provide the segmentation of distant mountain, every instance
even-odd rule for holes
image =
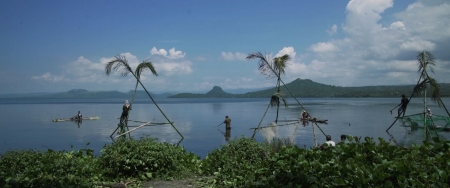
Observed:
[[[2,95],[0,95],[0,98],[81,98],[79,99],[86,98],[129,98],[133,96],[134,90],[130,90],[129,92],[125,93],[117,91],[89,91],[85,89],[73,89],[66,92],[58,93],[52,93],[28,94],[4,95],[5,97]],[[155,98],[166,98],[169,96],[173,95],[173,93],[169,93],[157,94],[150,93],[151,96]],[[135,98],[148,98],[148,94],[143,91],[137,90]]]
[[[171,96],[168,97],[170,98],[232,98],[237,94],[233,94],[225,92],[222,88],[218,86],[214,86],[212,89],[205,94],[201,94],[185,93],[181,93]]]
[[[385,97],[398,97],[402,94],[409,95],[413,92],[414,85],[380,86],[345,87],[323,84],[315,82],[309,79],[301,79],[299,78],[279,88],[286,98],[292,97],[292,93],[296,97],[301,97],[305,98],[309,97],[320,98],[341,98],[374,97],[382,98]],[[0,95],[0,98],[131,98],[134,92],[134,90],[125,93],[117,91],[90,91],[83,89],[73,89],[69,91],[60,93],[43,93],[21,94],[6,94]],[[192,93],[181,93],[177,94],[171,93],[165,93],[159,94],[149,93],[154,98],[267,98],[276,92],[276,88],[263,89],[259,91],[254,91],[241,94],[234,94],[224,91],[220,86],[214,86],[212,89],[204,94]],[[450,97],[450,84],[446,83],[440,83],[441,97]],[[148,96],[146,92],[141,90],[137,90],[135,98],[147,98]]]
[[[4,94],[0,94],[0,98],[26,98],[37,97],[41,96],[48,95],[56,94],[56,92],[40,92],[38,93],[20,93]]]
[[[175,95],[175,93],[166,92],[166,93],[157,94],[149,92],[152,97],[157,98],[168,98],[170,96]],[[148,98],[148,96],[146,92],[142,90],[138,90],[137,89],[135,98]],[[134,90],[130,90],[127,94],[127,96],[132,96],[134,92]]]
[[[414,85],[383,86],[373,86],[351,87],[345,87],[323,84],[315,82],[309,79],[301,79],[299,78],[291,82],[280,88],[282,93],[288,98],[293,96],[297,97],[308,98],[314,97],[315,98],[352,98],[375,97],[379,98],[398,97],[402,94],[409,95],[413,92]],[[276,92],[276,87],[259,91],[244,93],[246,94],[232,94],[220,95],[220,93],[224,92],[220,87],[216,86],[206,94],[198,94],[184,93],[171,96],[171,98],[205,98],[209,97],[224,98],[267,98]],[[444,83],[440,83],[441,97],[450,97],[450,84]],[[217,92],[219,94],[212,95]],[[220,88],[220,91],[217,89]]]
[[[246,89],[242,88],[234,89],[227,89],[227,92],[233,94],[242,94],[246,93],[251,92],[259,91],[271,88],[272,87],[266,87],[262,88],[258,88]]]

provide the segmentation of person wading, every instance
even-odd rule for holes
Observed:
[[[231,128],[231,118],[230,120],[229,116],[225,116],[225,119],[223,123],[227,125],[226,126],[227,129]]]

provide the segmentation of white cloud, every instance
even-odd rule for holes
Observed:
[[[294,59],[296,55],[296,53],[293,47],[291,46],[289,47],[285,47],[277,53],[275,57],[279,57],[287,54],[288,55],[289,55],[291,59]]]
[[[403,42],[400,46],[400,49],[413,51],[417,51],[418,52],[424,50],[433,51],[435,47],[435,44],[429,41],[427,41],[419,39],[411,39],[411,40]]]
[[[381,30],[381,25],[376,23],[381,19],[380,13],[384,12],[388,8],[393,6],[393,0],[351,0],[347,6],[347,21],[343,28],[347,33],[355,37],[364,37],[380,30]]]
[[[408,7],[405,11],[396,14],[396,18],[401,19],[408,29],[410,29],[410,33],[415,35],[425,40],[434,40],[436,41],[441,40],[444,38],[448,39],[450,36],[450,1],[434,1],[430,0],[430,1],[417,2],[410,5]]]
[[[154,47],[150,50],[150,54],[153,55],[160,55],[166,57],[170,59],[177,59],[184,58],[186,54],[180,51],[176,51],[175,48],[170,48],[168,53],[165,49],[159,49],[158,51],[156,47]]]
[[[35,80],[44,80],[54,82],[58,82],[63,81],[64,77],[62,76],[57,76],[50,74],[52,73],[47,72],[39,76],[33,76],[32,79]]]
[[[321,42],[319,43],[313,44],[311,47],[312,51],[316,52],[317,53],[329,52],[338,51],[338,49],[333,43],[327,42]]]
[[[449,1],[427,1],[414,3],[405,10],[397,13],[392,22],[384,27],[379,23],[382,19],[381,13],[393,6],[393,2],[389,0],[353,0],[348,3],[346,21],[343,25],[344,38],[317,43],[310,46],[311,53],[300,55],[305,57],[302,62],[294,61],[288,68],[286,76],[293,78],[290,74],[298,73],[296,77],[307,78],[320,82],[344,86],[367,85],[406,84],[414,84],[417,79],[417,63],[416,56],[419,51],[426,50],[436,53],[448,49],[442,44],[450,42],[450,5]],[[445,78],[436,74],[436,78]],[[443,67],[435,70],[443,71]],[[442,60],[438,60],[440,65]]]
[[[396,29],[400,29],[404,30],[405,28],[405,24],[404,26],[403,22],[399,21],[395,21],[397,22],[392,23],[389,28],[394,30]]]
[[[236,60],[241,61],[245,61],[247,56],[247,54],[238,52],[233,53],[231,52],[221,52],[221,54],[222,58],[228,61],[232,61]]]
[[[166,76],[177,75],[189,74],[193,72],[192,67],[191,69],[192,63],[189,61],[180,61],[178,62],[163,62],[155,63],[153,64],[159,75],[159,73],[161,73]]]
[[[337,29],[338,29],[336,24],[335,24],[329,29],[331,30],[327,30],[327,32],[329,35],[333,35],[337,33]]]

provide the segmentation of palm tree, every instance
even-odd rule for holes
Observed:
[[[138,80],[139,79],[140,81],[140,77],[143,72],[147,69],[151,71],[153,75],[158,76],[158,75],[152,63],[146,60],[139,64],[135,70],[135,74]],[[136,96],[137,88],[139,82],[137,80],[136,82],[135,89],[133,95],[132,100],[130,105],[132,105],[135,97]]]
[[[271,96],[270,105],[272,107],[277,107],[277,114],[275,122],[276,124],[278,121],[280,101],[281,100],[282,100],[286,108],[288,107],[286,100],[282,97],[284,96],[280,90],[281,86],[281,74],[285,74],[285,71],[287,64],[286,62],[290,60],[290,56],[286,54],[280,57],[275,57],[272,61],[268,61],[266,56],[259,52],[257,53],[252,53],[247,56],[247,59],[250,60],[255,59],[259,59],[259,66],[258,70],[260,70],[262,74],[266,75],[269,77],[277,77],[277,92],[276,92]]]
[[[440,90],[439,85],[435,79],[429,76],[428,71],[429,69],[434,74],[434,68],[435,64],[434,57],[430,52],[426,51],[422,51],[417,55],[418,65],[418,71],[420,74],[419,80],[423,80],[414,87],[413,94],[418,95],[422,95],[424,98],[424,112],[427,111],[427,105],[426,101],[427,93],[428,88],[431,93],[431,100],[438,104],[439,107],[443,106],[449,116],[450,116],[448,111],[440,97]],[[426,137],[428,137],[426,123],[427,119],[425,112],[424,114],[424,125]]]
[[[112,71],[112,70],[120,72],[122,76],[126,76],[131,73],[136,79],[138,83],[142,86],[145,91],[150,98],[158,109],[163,115],[166,119],[183,139],[183,135],[179,132],[173,124],[168,118],[157,104],[153,98],[142,83],[139,78],[143,70],[144,70],[146,66],[148,68],[153,71],[152,72],[156,73],[155,69],[154,69],[153,65],[150,66],[151,63],[144,61],[145,62],[140,64],[142,64],[142,68],[139,68],[139,65],[135,74],[133,72],[126,59],[125,56],[121,55],[116,55],[113,60],[107,63],[105,67],[105,71],[107,76],[109,76]],[[137,74],[139,74],[139,77],[138,76]]]
[[[423,97],[426,98],[428,85],[429,85],[429,90],[431,93],[431,100],[438,104],[440,108],[442,106],[446,107],[445,106],[440,97],[440,90],[439,85],[435,79],[429,76],[428,71],[429,69],[433,74],[434,72],[434,68],[435,64],[434,57],[431,53],[427,51],[424,51],[419,53],[417,57],[418,63],[418,71],[420,74],[419,80],[423,80],[414,87],[414,89],[413,94],[425,96]],[[426,100],[425,102],[425,107],[426,105]]]
[[[303,109],[306,110],[303,106],[297,99],[295,96],[281,79],[281,74],[284,74],[287,65],[286,62],[290,60],[290,56],[286,54],[280,57],[276,57],[271,61],[267,61],[268,57],[267,57],[260,52],[255,53],[251,53],[245,58],[248,60],[259,59],[258,65],[259,65],[258,69],[262,74],[266,75],[270,78],[271,77],[277,77],[277,91],[271,96],[271,100],[260,122],[259,123],[257,128],[259,128],[265,115],[266,115],[267,111],[270,106],[277,106],[277,112],[276,123],[278,120],[278,115],[280,102],[280,98],[284,103],[285,107],[288,107],[286,101],[283,97],[280,88],[282,83],[286,89]],[[319,128],[322,133],[326,136],[326,135],[320,127],[316,122],[313,123]],[[313,128],[315,145],[317,146],[314,125]],[[257,129],[255,129],[252,138],[255,136]]]

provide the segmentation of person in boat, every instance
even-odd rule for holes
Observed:
[[[123,109],[120,119],[120,123],[125,123],[123,122],[127,119],[128,115],[130,109],[131,111],[131,107],[129,103],[128,104],[128,100],[125,100],[125,102],[122,109]]]
[[[409,102],[409,101],[403,93],[401,96],[402,97],[401,102],[398,106],[397,104],[397,107],[400,106],[398,109],[398,116],[399,118],[402,113],[404,114],[407,106]]]
[[[79,110],[76,116],[75,114],[75,116],[70,119],[72,120],[81,120],[82,119],[82,115],[80,111]]]
[[[230,120],[229,116],[225,116],[225,119],[223,123],[225,124],[227,129],[230,129],[231,127],[231,118]]]

